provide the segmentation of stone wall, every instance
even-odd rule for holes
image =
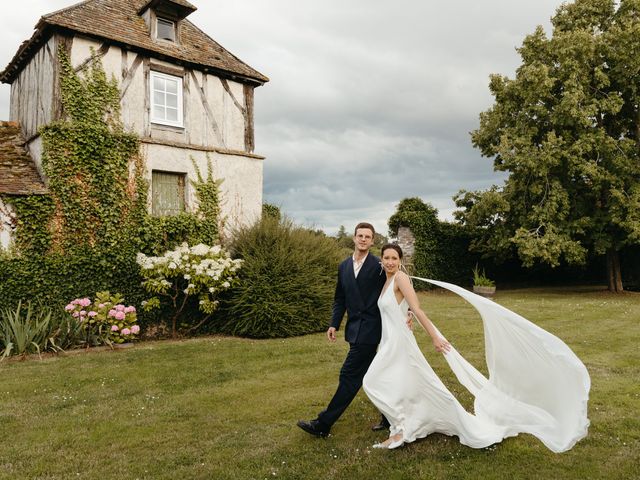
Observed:
[[[403,252],[403,262],[410,274],[414,274],[413,267],[413,257],[415,253],[415,237],[411,231],[409,227],[399,227],[397,237],[397,243],[401,248]]]

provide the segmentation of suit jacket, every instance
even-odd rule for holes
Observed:
[[[345,329],[345,340],[350,343],[376,345],[381,341],[381,318],[377,303],[379,297],[386,279],[386,275],[381,268],[379,258],[369,253],[356,279],[354,273],[352,257],[347,258],[338,267],[338,279],[335,292],[331,325],[338,330],[346,310],[348,317]]]

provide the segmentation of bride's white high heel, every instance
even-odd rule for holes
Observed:
[[[387,447],[389,449],[395,449],[400,447],[404,445],[404,441],[403,438],[399,439],[399,440],[389,443]]]
[[[388,438],[387,441],[380,443],[374,444],[371,448],[382,449],[395,449],[400,447],[405,444],[403,438],[399,438],[401,439],[389,442],[388,443]]]

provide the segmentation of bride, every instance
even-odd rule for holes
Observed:
[[[500,305],[454,285],[433,280],[419,279],[450,290],[466,299],[480,312],[484,325],[487,363],[490,375],[489,380],[466,361],[440,333],[421,308],[409,276],[400,270],[402,251],[398,245],[388,244],[382,247],[382,265],[388,277],[378,301],[382,319],[382,337],[378,352],[364,377],[363,386],[367,395],[390,422],[390,437],[373,448],[393,449],[435,432],[458,436],[462,444],[475,448],[483,448],[520,433],[535,434],[552,452],[566,451],[587,434],[588,422],[586,411],[590,381],[585,366],[561,340]],[[467,412],[437,376],[421,352],[411,330],[406,326],[406,315],[409,308],[430,336],[436,351],[442,353],[458,379],[475,397],[474,414]]]

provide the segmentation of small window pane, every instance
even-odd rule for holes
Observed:
[[[167,94],[166,97],[166,105],[167,107],[176,108],[178,107],[178,100],[177,95]]]
[[[175,41],[175,26],[174,22],[160,18],[157,18],[157,38],[170,41]]]
[[[178,81],[166,80],[166,92],[172,94],[177,94],[178,88]]]
[[[156,119],[165,119],[165,108],[162,106],[154,105],[153,110],[153,117]]]
[[[154,97],[153,101],[155,105],[164,105],[165,103],[165,96],[164,92],[156,91],[154,91]]]
[[[166,111],[166,116],[167,120],[175,122],[179,121],[178,120],[178,110],[173,108],[167,108]]]
[[[153,82],[153,86],[154,90],[164,91],[165,89],[165,80],[161,78],[157,77],[154,77]]]

